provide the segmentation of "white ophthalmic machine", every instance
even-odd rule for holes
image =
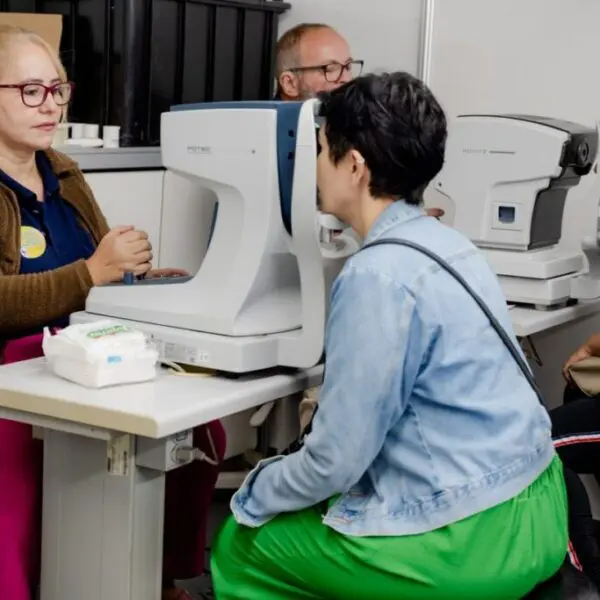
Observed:
[[[129,324],[153,337],[163,360],[225,372],[244,373],[280,366],[306,368],[316,365],[322,359],[327,300],[331,285],[347,258],[359,247],[353,235],[320,236],[320,225],[336,231],[344,228],[340,222],[318,212],[316,175],[318,100],[301,103],[275,102],[236,102],[178,106],[162,115],[161,134],[163,166],[216,192],[218,211],[207,253],[196,276],[94,288],[87,299],[86,312],[72,315],[73,324],[108,317]]]
[[[344,234],[325,244],[319,239],[319,218],[316,203],[316,129],[318,102],[314,100],[303,103],[258,102],[201,104],[177,107],[162,116],[162,150],[164,167],[201,182],[217,194],[219,211],[209,248],[198,273],[188,280],[98,287],[91,290],[85,312],[73,314],[72,323],[108,317],[130,324],[153,337],[164,360],[239,374],[279,366],[304,368],[315,365],[322,357],[327,298],[331,282],[357,246],[352,236]],[[550,306],[600,290],[579,273],[583,266],[582,254],[564,253],[558,249],[566,193],[592,168],[598,149],[598,132],[575,124],[528,116],[460,116],[450,128],[444,168],[432,185],[456,203],[455,227],[484,249],[501,280],[508,301]],[[589,248],[589,255],[599,254],[595,239]]]
[[[444,168],[432,183],[433,189],[450,199],[455,206],[454,226],[483,250],[499,279],[508,302],[530,305],[543,309],[563,306],[571,299],[592,299],[600,296],[600,222],[596,227],[596,236],[583,240],[582,253],[562,249],[558,244],[561,238],[563,213],[567,194],[595,166],[598,150],[598,131],[575,123],[542,117],[522,115],[464,115],[456,118],[450,125]],[[587,259],[589,270],[585,272],[583,253]],[[595,186],[597,195],[600,201],[600,190]]]

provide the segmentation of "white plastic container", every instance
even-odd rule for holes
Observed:
[[[118,148],[120,144],[120,126],[103,126],[103,144],[105,148]]]
[[[83,138],[84,124],[80,123],[69,123],[69,125],[71,132],[71,138],[76,139],[78,139]]]
[[[99,124],[83,124],[83,133],[82,137],[85,139],[99,139]]]
[[[138,383],[152,380],[156,377],[158,356],[158,351],[150,346],[145,335],[139,331],[110,320],[102,320],[96,322],[72,325],[53,335],[46,328],[44,331],[43,350],[52,371],[60,377],[89,388],[99,388],[116,385]]]

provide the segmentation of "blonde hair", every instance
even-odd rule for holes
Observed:
[[[61,81],[66,83],[67,77],[65,68],[58,54],[47,41],[38,34],[32,31],[19,27],[4,24],[0,24],[0,64],[6,64],[7,55],[14,42],[30,42],[44,49],[48,54],[56,70]]]
[[[40,35],[32,31],[19,27],[6,24],[0,24],[0,65],[7,64],[9,52],[15,43],[28,42],[36,45],[46,51],[57,72],[60,81],[64,83],[68,81],[66,70],[56,50]],[[62,108],[62,114],[61,121],[66,122],[68,105]]]

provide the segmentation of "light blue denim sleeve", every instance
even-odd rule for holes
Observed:
[[[380,452],[387,433],[403,412],[405,405],[402,395],[404,365],[415,308],[414,298],[383,275],[367,268],[359,270],[355,268],[342,273],[333,286],[326,340],[326,372],[312,431],[301,450],[291,455],[260,462],[231,500],[232,511],[238,523],[257,528],[278,514],[304,509],[347,490],[358,481]]]

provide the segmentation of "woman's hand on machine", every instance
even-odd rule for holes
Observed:
[[[101,285],[122,280],[126,272],[132,273],[136,276],[144,276],[151,270],[152,250],[147,233],[137,230],[132,226],[122,226],[113,228],[101,241],[96,251],[86,263],[94,285]]]
[[[574,364],[591,357],[600,357],[600,334],[594,334],[568,358],[563,367],[563,376],[570,381],[569,368]]]

